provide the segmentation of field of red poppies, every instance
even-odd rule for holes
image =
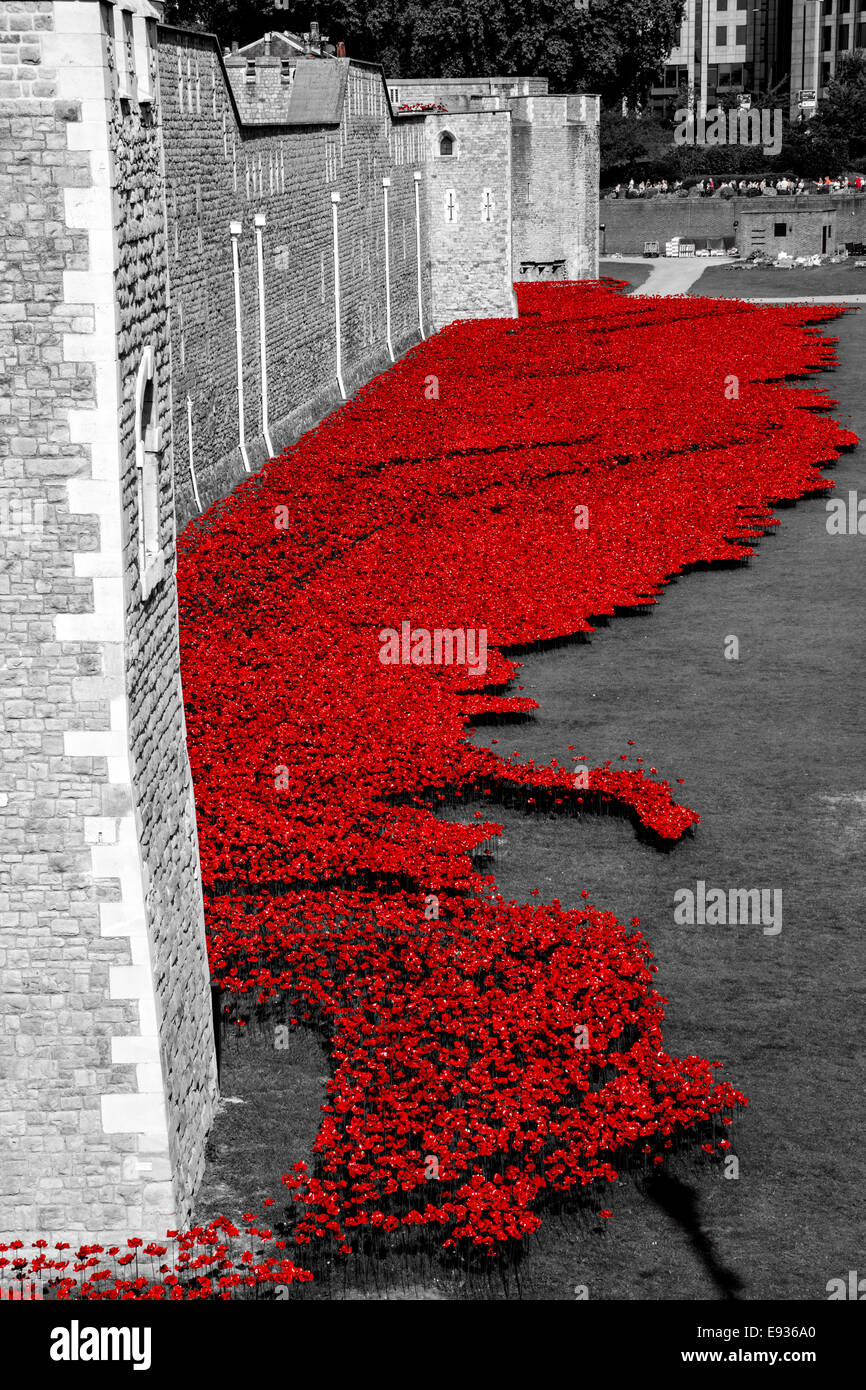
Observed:
[[[729,1115],[742,1098],[700,1058],[671,1059],[662,1049],[662,1011],[647,943],[603,913],[506,904],[473,866],[471,852],[499,833],[489,809],[497,800],[561,814],[618,805],[660,843],[671,843],[699,820],[650,769],[598,767],[575,787],[575,767],[537,767],[466,744],[474,721],[526,713],[509,648],[591,630],[593,616],[655,602],[668,576],[690,565],[751,555],[748,540],[773,522],[769,503],[827,486],[817,468],[854,440],[777,381],[827,361],[833,349],[805,325],[803,311],[727,306],[722,320],[713,302],[622,300],[608,287],[521,287],[520,322],[460,322],[416,350],[231,499],[220,519],[186,535],[181,570],[184,676],[215,976],[230,994],[235,1017],[281,994],[296,1026],[314,1025],[329,1042],[334,1071],[317,1148],[320,1171],[286,1179],[296,1203],[298,1241],[350,1251],[402,1242],[421,1227],[446,1249],[465,1241],[494,1253],[537,1227],[551,1195],[613,1180],[615,1156],[636,1148],[660,1162],[674,1135]],[[487,672],[405,659],[382,666],[379,635],[411,627],[487,632]],[[436,815],[443,802],[468,808],[458,823]]]
[[[476,724],[525,720],[534,704],[520,695],[518,648],[591,632],[594,618],[656,603],[668,579],[687,568],[750,557],[749,540],[776,524],[771,504],[831,486],[819,470],[856,439],[816,410],[827,399],[783,381],[831,363],[834,343],[809,325],[840,311],[683,299],[623,299],[607,284],[520,285],[520,320],[459,321],[418,347],[182,535],[178,565],[184,694],[197,809],[212,975],[223,986],[228,1027],[271,1016],[319,1032],[333,1064],[312,1173],[299,1163],[284,1178],[285,1227],[278,1245],[315,1271],[338,1258],[373,1260],[418,1249],[514,1258],[524,1237],[577,1192],[608,1218],[618,1169],[634,1162],[659,1166],[675,1144],[724,1152],[726,1127],[745,1097],[713,1072],[722,1062],[664,1052],[664,1001],[653,988],[653,953],[638,929],[588,905],[581,911],[503,901],[477,859],[497,838],[496,804],[561,816],[620,813],[662,851],[696,830],[700,815],[676,801],[673,769],[648,768],[626,748],[618,764],[588,769],[576,742],[572,766],[536,766],[468,743]],[[184,1248],[206,1247],[199,1297],[238,1281],[294,1277],[282,1254],[254,1274],[229,1261],[219,1232],[207,1229]],[[437,662],[424,633],[485,634],[486,663]],[[385,633],[406,633],[396,660],[383,661]],[[165,1278],[138,1285],[161,1297]]]

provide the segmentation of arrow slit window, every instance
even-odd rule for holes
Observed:
[[[143,599],[147,599],[164,575],[164,555],[161,547],[159,482],[162,451],[161,433],[158,422],[153,349],[149,344],[143,353],[136,382],[135,409],[135,457],[137,478],[139,575]]]

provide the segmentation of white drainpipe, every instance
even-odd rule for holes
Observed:
[[[263,433],[269,457],[274,457],[275,453],[271,440],[269,430],[266,337],[266,326],[263,255],[263,229],[266,224],[266,214],[256,213],[254,220],[257,244],[258,292],[259,302],[259,323]]]
[[[333,219],[334,269],[335,322],[336,332],[336,375],[341,394],[345,401],[347,395],[342,374],[342,352],[340,286],[339,246],[338,233],[338,207],[340,200],[340,193],[334,190],[331,194]]]
[[[196,504],[200,513],[203,511],[197,486],[197,482],[194,468],[193,445],[193,433],[192,400],[188,394],[187,402],[188,445],[189,461],[189,467],[193,491]]]
[[[239,444],[245,470],[248,474],[251,470],[246,448],[245,435],[242,335],[242,328],[238,239],[242,232],[242,223],[232,221],[229,226],[232,239],[232,247],[236,333],[238,416]]]
[[[395,360],[391,334],[391,303],[390,280],[390,252],[389,229],[389,194],[391,179],[383,176],[384,217],[386,317],[386,338],[389,355],[393,364]]]
[[[418,301],[419,328],[421,339],[425,338],[423,319],[422,269],[421,260],[420,202],[420,188],[421,174],[418,170],[414,172],[415,196],[416,244]]]

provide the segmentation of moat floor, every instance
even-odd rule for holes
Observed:
[[[479,730],[476,739],[545,763],[576,745],[591,767],[632,748],[669,780],[683,776],[682,798],[702,816],[697,832],[664,854],[638,841],[625,819],[547,819],[497,811],[505,836],[492,868],[503,896],[529,902],[532,888],[570,908],[582,905],[581,890],[623,922],[636,915],[657,957],[656,986],[667,999],[665,1045],[671,1053],[725,1058],[724,1076],[751,1098],[731,1137],[740,1172],[736,1179],[674,1161],[669,1185],[651,1194],[623,1175],[610,1222],[550,1219],[528,1253],[521,1276],[523,1298],[573,1299],[582,1285],[590,1300],[825,1299],[827,1282],[857,1268],[864,1246],[862,1131],[862,1023],[866,977],[862,866],[866,826],[866,644],[866,536],[828,534],[826,498],[817,497],[777,511],[782,523],[746,567],[685,574],[670,586],[651,614],[616,618],[588,642],[525,656],[519,681],[540,706],[530,724]],[[281,1053],[267,1033],[225,1050],[222,1095],[244,1102],[225,1105],[212,1135],[212,1156],[196,1219],[260,1207],[262,1197],[279,1194],[279,1174],[295,1159],[309,1160],[329,1063],[314,1041]],[[760,925],[684,926],[674,922],[674,894],[703,880],[710,887],[781,890],[782,931],[765,935]],[[839,337],[840,368],[811,380],[840,403],[832,412],[842,425],[866,436],[866,411],[861,376],[866,347],[866,315],[857,309],[824,330]],[[370,1297],[505,1297],[431,1277],[402,1291],[384,1286]],[[863,445],[828,470],[842,497],[863,485]],[[739,661],[724,659],[729,637],[739,640]]]

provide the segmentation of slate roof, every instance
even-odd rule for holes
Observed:
[[[287,113],[283,123],[292,125],[339,124],[346,92],[350,60],[345,58],[323,61],[301,59],[296,66]]]

